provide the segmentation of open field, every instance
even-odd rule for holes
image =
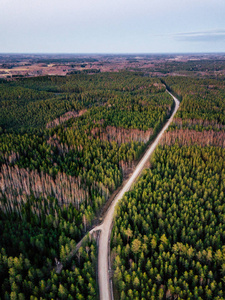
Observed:
[[[64,76],[69,74],[84,73],[113,72],[123,70],[138,71],[142,71],[154,76],[175,75],[186,75],[195,74],[196,76],[209,75],[225,75],[225,54],[191,54],[193,55],[181,54],[156,55],[152,54],[114,55],[106,55],[95,54],[91,55],[53,54],[44,55],[32,54],[13,54],[2,54],[0,57],[0,78],[31,77],[29,76],[57,75]]]

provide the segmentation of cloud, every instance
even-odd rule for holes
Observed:
[[[208,42],[225,41],[225,30],[213,30],[209,31],[195,32],[190,32],[174,34],[173,37],[176,41],[195,42]]]

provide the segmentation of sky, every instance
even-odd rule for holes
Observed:
[[[0,0],[0,53],[172,53],[225,52],[225,0],[219,0],[93,0]]]

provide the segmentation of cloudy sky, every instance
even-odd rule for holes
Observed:
[[[0,53],[127,53],[157,53],[212,52],[225,52],[225,0],[219,0],[93,0],[0,0]]]

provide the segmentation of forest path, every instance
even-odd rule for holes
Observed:
[[[83,241],[87,238],[88,234],[92,234],[96,233],[100,230],[100,234],[98,246],[98,280],[99,286],[100,300],[111,300],[113,292],[111,286],[110,287],[109,274],[111,269],[109,256],[110,252],[110,239],[113,222],[115,208],[119,200],[121,200],[125,193],[125,192],[129,191],[131,187],[136,180],[140,175],[146,164],[149,161],[150,157],[158,145],[163,134],[167,129],[171,123],[179,107],[180,103],[177,98],[172,95],[169,91],[167,91],[171,96],[174,99],[175,105],[174,111],[167,122],[161,130],[152,144],[148,148],[144,155],[136,167],[134,171],[128,180],[112,201],[111,204],[106,212],[102,223],[96,226],[86,234],[80,242],[76,246],[76,247],[69,255],[70,258],[74,256],[77,251],[81,246]],[[58,271],[61,272],[62,268]]]
[[[124,186],[116,196],[112,202],[108,210],[102,223],[91,230],[90,233],[93,233],[94,231],[101,230],[99,241],[98,252],[98,280],[99,284],[100,300],[111,300],[112,291],[110,286],[109,277],[110,261],[109,257],[110,249],[110,239],[112,227],[115,208],[119,200],[124,196],[125,192],[129,191],[132,185],[140,175],[146,164],[149,161],[150,157],[158,145],[163,134],[167,129],[171,123],[179,107],[180,102],[171,93],[167,91],[173,98],[175,103],[175,107],[173,112],[171,116],[160,132],[155,140],[149,147],[145,154],[136,167],[133,173],[127,182]]]

